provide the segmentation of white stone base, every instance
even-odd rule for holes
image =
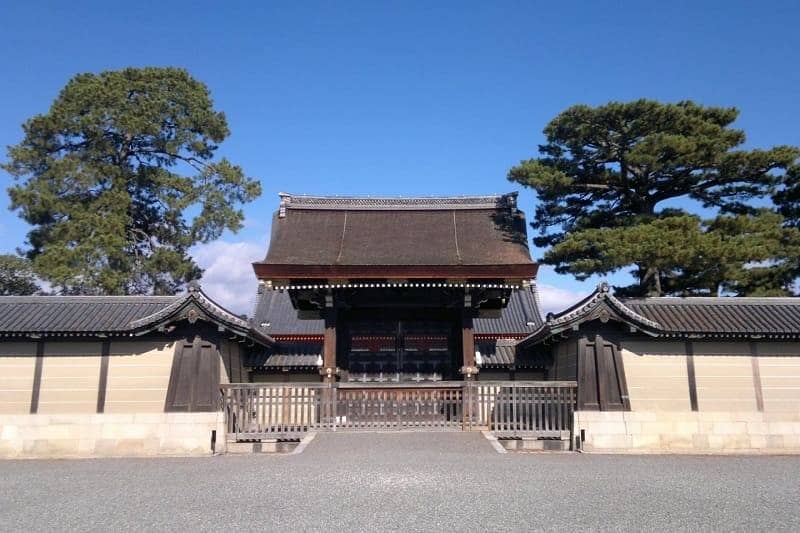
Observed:
[[[0,458],[39,458],[165,456],[211,455],[212,431],[216,430],[216,452],[225,452],[225,430],[222,412],[203,413],[94,414],[74,414],[0,415]]]
[[[499,439],[499,443],[507,450],[512,451],[570,451],[570,443],[569,439],[563,440],[550,440],[528,439],[525,438],[521,439]]]
[[[768,453],[791,454],[800,453],[800,413],[772,413],[727,411],[711,412],[653,411],[611,412],[581,411],[574,414],[575,437],[580,438],[583,430],[584,439],[580,448],[586,452],[619,453],[681,453],[694,454],[725,453],[757,454]]]

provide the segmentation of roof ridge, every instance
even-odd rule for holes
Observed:
[[[601,282],[597,287],[594,292],[566,310],[556,314],[549,313],[543,326],[552,326],[569,322],[577,317],[586,314],[601,302],[604,301],[608,302],[615,310],[629,318],[636,320],[654,329],[660,329],[661,327],[659,323],[641,315],[634,310],[627,307],[624,301],[617,298],[612,294],[610,285],[606,282]]]
[[[39,300],[44,300],[51,301],[56,300],[64,302],[71,301],[88,300],[99,300],[107,302],[112,302],[115,300],[140,299],[140,300],[163,301],[171,300],[182,297],[179,295],[86,295],[4,295],[0,297],[0,301],[11,301],[16,300],[20,302]]]
[[[691,296],[687,297],[669,296],[655,297],[621,298],[619,299],[625,303],[639,304],[658,303],[664,303],[690,305],[697,303],[713,303],[729,305],[733,305],[744,302],[752,304],[763,304],[786,303],[796,305],[800,305],[800,297],[791,297],[787,296],[775,297],[750,297],[728,296],[717,297],[707,296]]]
[[[444,196],[334,196],[312,195],[298,195],[280,192],[280,212],[284,214],[286,209],[330,209],[383,210],[402,209],[410,210],[419,209],[505,209],[516,207],[518,192],[484,195]]]

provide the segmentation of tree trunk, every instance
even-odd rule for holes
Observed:
[[[642,279],[641,286],[647,296],[662,296],[662,289],[660,277],[660,270],[653,266],[648,266]]]

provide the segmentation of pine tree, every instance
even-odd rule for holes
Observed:
[[[548,142],[539,147],[540,157],[522,162],[510,170],[507,178],[535,190],[538,200],[532,225],[537,231],[533,243],[548,248],[542,261],[561,273],[572,273],[581,278],[632,266],[636,283],[621,292],[644,294],[679,294],[689,292],[714,292],[713,280],[722,283],[718,275],[701,271],[701,264],[740,280],[738,287],[757,292],[762,289],[745,282],[743,273],[732,274],[731,266],[703,260],[709,254],[719,260],[721,251],[715,248],[711,233],[698,218],[679,210],[663,208],[666,201],[682,198],[695,200],[722,213],[749,215],[767,223],[751,201],[768,195],[782,178],[782,171],[791,166],[800,155],[799,149],[783,145],[765,150],[743,150],[744,132],[731,126],[739,114],[735,108],[704,107],[688,101],[669,105],[645,99],[626,103],[613,102],[600,107],[573,106],[556,117],[544,130]],[[735,261],[739,266],[765,260],[754,251],[748,261]],[[746,255],[757,243],[744,244],[742,250]]]
[[[37,293],[40,289],[30,263],[24,258],[15,255],[7,254],[2,254],[0,257],[0,296],[18,295],[31,295]]]
[[[171,294],[202,273],[186,251],[194,244],[218,238],[225,229],[239,230],[244,216],[239,206],[258,197],[261,183],[246,176],[238,165],[214,157],[219,144],[230,134],[224,114],[215,110],[207,87],[180,68],[129,68],[118,71],[77,75],[67,83],[46,114],[34,116],[23,125],[25,139],[8,150],[9,161],[2,166],[18,180],[9,190],[12,208],[34,228],[28,233],[28,254],[38,275],[66,293],[117,294]]]

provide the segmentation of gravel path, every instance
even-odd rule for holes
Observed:
[[[301,455],[157,459],[116,459],[0,462],[0,531],[41,530],[271,530],[333,531],[396,530],[410,531],[543,530],[800,530],[800,457],[609,456],[569,454],[497,454],[479,433],[376,433],[370,434],[320,434]]]

